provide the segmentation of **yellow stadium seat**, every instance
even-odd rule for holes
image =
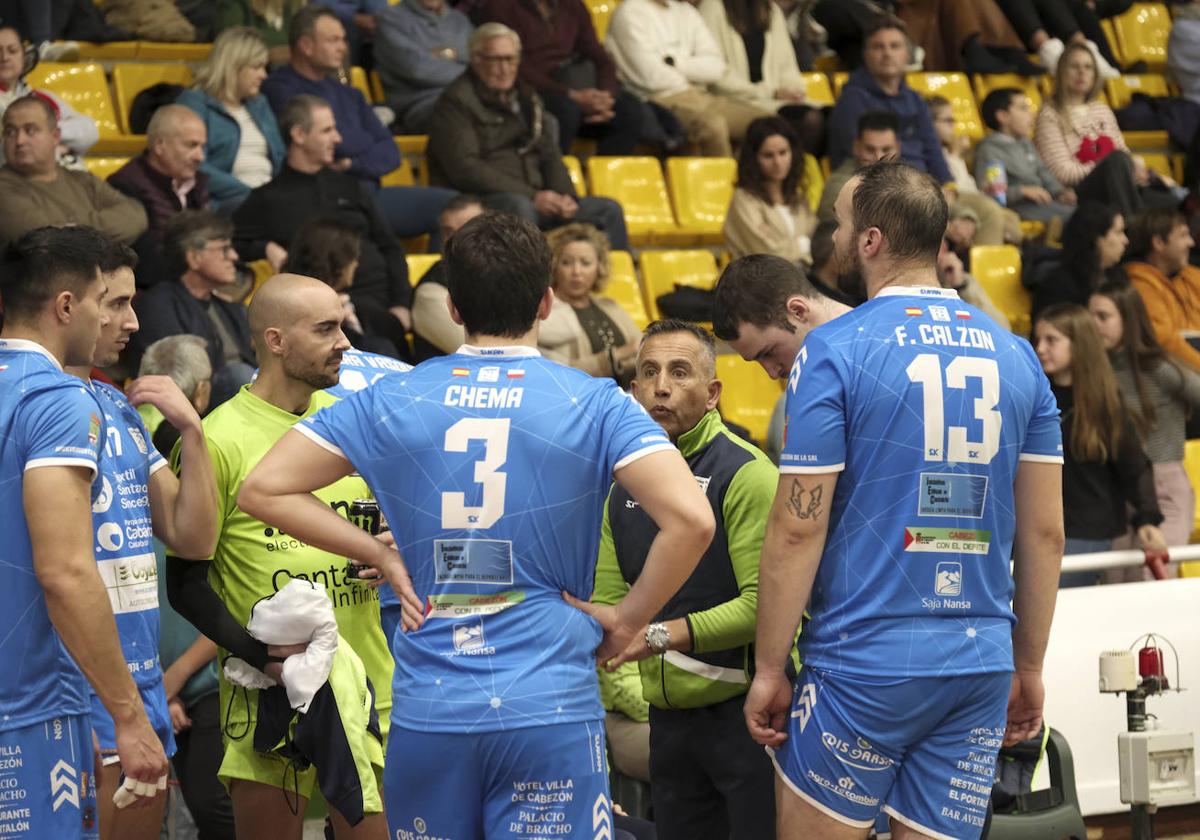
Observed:
[[[421,185],[428,185],[429,181],[428,168],[428,163],[425,153],[428,139],[428,135],[397,135],[392,137],[403,159],[412,155],[417,159],[416,174],[416,184]]]
[[[1188,440],[1185,445],[1185,454],[1184,465],[1191,483],[1194,489],[1200,490],[1200,440]],[[1196,511],[1191,539],[1192,542],[1200,542],[1200,505]],[[1186,565],[1194,567],[1196,574],[1187,576],[1200,576],[1200,561],[1193,561]]]
[[[573,155],[563,155],[563,162],[569,174],[572,185],[575,190],[577,196],[582,197],[587,195],[586,183],[584,179],[582,166],[578,158]]]
[[[101,42],[79,42],[79,61],[109,61],[130,60],[137,57],[139,42],[135,41]]]
[[[368,78],[371,95],[368,100],[376,104],[386,104],[386,93],[383,86],[381,78],[377,70],[371,70]]]
[[[416,185],[416,180],[414,176],[411,164],[402,156],[400,166],[380,178],[380,185],[384,187],[407,187]]]
[[[249,262],[247,266],[253,274],[253,283],[249,292],[244,298],[244,302],[248,305],[257,291],[275,272],[270,263],[265,259],[260,259],[255,261]]]
[[[616,301],[630,316],[640,330],[644,330],[650,320],[641,288],[635,270],[632,255],[626,251],[611,251],[609,255],[610,270],[608,279],[602,293]]]
[[[1015,88],[1021,90],[1029,96],[1033,104],[1035,111],[1040,108],[1043,98],[1036,78],[1022,76],[1018,74],[997,74],[977,75],[973,77],[973,86],[975,95],[980,106],[989,92],[1002,88]]]
[[[85,157],[83,161],[88,171],[97,178],[103,180],[126,164],[130,158],[122,156],[114,156],[112,157]]]
[[[723,226],[733,193],[737,167],[736,161],[731,158],[697,157],[672,157],[667,159],[667,181],[676,217],[682,229],[697,236],[698,241],[707,244],[720,244],[723,240]]]
[[[806,201],[810,210],[814,212],[819,205],[825,182],[826,174],[823,170],[828,166],[828,158],[823,158],[821,163],[812,155],[806,153],[805,158],[803,175]]]
[[[620,0],[585,0],[585,5],[588,9],[597,38],[603,42],[612,16]]]
[[[1135,3],[1128,11],[1112,19],[1123,62],[1129,63],[1139,60],[1145,61],[1150,68],[1160,70],[1166,65],[1167,44],[1171,28],[1171,20],[1166,5],[1159,3]]]
[[[1012,331],[1019,335],[1028,336],[1031,328],[1031,300],[1021,281],[1021,262],[1020,251],[1013,245],[975,246],[970,250],[970,270],[994,304],[1009,320]]]
[[[97,124],[99,140],[89,152],[99,155],[127,155],[139,153],[145,146],[145,136],[123,134],[118,124],[103,67],[95,63],[66,63],[45,62],[38,64],[25,79],[32,88],[52,91],[79,112],[91,117]]]
[[[350,71],[349,82],[351,86],[355,88],[361,92],[368,103],[373,101],[366,71],[361,66],[351,66]]]
[[[212,43],[162,42],[140,41],[137,44],[137,59],[144,61],[176,61],[197,63],[207,60],[212,48]]]
[[[832,88],[826,75],[820,72],[804,72],[800,74],[804,79],[806,87],[806,104],[817,106],[822,105],[833,106],[835,99]]]
[[[441,259],[441,254],[426,254],[412,253],[405,256],[410,284],[415,287],[428,270]]]
[[[192,71],[187,65],[181,64],[149,63],[123,63],[113,65],[112,76],[115,109],[118,122],[123,132],[130,134],[129,117],[132,104],[138,93],[158,83],[167,83],[176,84],[186,87],[191,84],[193,77]]]
[[[835,72],[830,75],[833,93],[835,98],[839,96],[842,88],[848,80],[850,73],[842,71],[843,72]]]
[[[1169,95],[1169,91],[1166,80],[1163,76],[1154,74],[1143,74],[1141,75],[1127,75],[1105,81],[1105,88],[1110,106],[1114,109],[1126,107],[1130,102],[1134,93],[1142,93],[1150,96],[1165,97]]]
[[[965,74],[957,73],[920,72],[907,74],[907,82],[918,94],[927,99],[934,95],[939,95],[950,101],[958,132],[970,138],[972,142],[983,138],[985,131],[976,106],[975,96]]]
[[[659,161],[652,157],[613,157],[593,156],[587,160],[587,173],[592,195],[612,198],[622,205],[630,240],[634,245],[661,244],[680,244],[689,241],[676,224]]]
[[[1115,57],[1121,65],[1129,63],[1124,57],[1118,40],[1112,18],[1105,18],[1100,21],[1102,29]],[[1055,68],[1050,68],[1050,75],[1053,75]]]
[[[662,317],[656,298],[675,290],[676,286],[688,286],[710,290],[715,286],[718,276],[716,260],[712,253],[706,250],[663,250],[642,252],[640,260],[645,300],[648,313],[654,318]]]
[[[1174,180],[1181,185],[1185,179],[1185,173],[1187,158],[1185,154],[1179,153],[1171,154],[1172,171]]]
[[[745,361],[739,355],[723,354],[717,357],[717,377],[721,380],[723,387],[719,408],[723,417],[746,428],[757,443],[761,446],[765,444],[770,419],[776,404],[783,393],[782,380],[772,380],[759,364]]]
[[[1156,131],[1124,131],[1122,134],[1129,148],[1135,152],[1150,151],[1167,151],[1171,145],[1168,133],[1164,129]]]
[[[1171,160],[1168,154],[1160,152],[1149,153],[1145,152],[1139,154],[1150,170],[1158,174],[1167,178],[1174,178]]]
[[[825,73],[833,73],[841,70],[843,65],[841,64],[840,59],[837,55],[831,52],[823,55],[816,56],[813,61],[813,66],[814,70]]]

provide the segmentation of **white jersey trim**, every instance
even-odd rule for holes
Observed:
[[[152,476],[160,470],[169,466],[166,460],[160,458],[151,463],[148,474]]]
[[[925,834],[936,840],[956,840],[953,837],[936,831],[900,814],[890,806],[886,804],[880,809],[893,818],[910,828]]]
[[[24,471],[45,467],[62,466],[67,466],[71,467],[80,466],[84,466],[88,468],[94,477],[98,471],[96,462],[81,458],[52,457],[32,459],[25,464]]]
[[[30,352],[39,354],[45,356],[60,372],[64,369],[59,361],[48,349],[36,342],[23,339],[5,339],[0,341],[0,350],[10,350],[22,352]]]
[[[322,448],[348,461],[350,461],[341,449],[331,442],[322,437],[312,429],[302,424],[298,424],[291,427]]]
[[[645,456],[660,451],[677,451],[676,447],[667,441],[649,446],[634,452],[626,456],[616,463],[613,468],[614,473],[633,462],[640,459]]]
[[[767,749],[777,774],[790,791],[818,810],[840,823],[859,828],[869,828],[875,824],[875,820],[856,820],[841,814],[799,789],[783,770],[776,759],[773,750]]]
[[[960,299],[957,290],[934,286],[895,285],[886,287],[877,292],[874,299],[885,297],[928,297],[954,299]]]
[[[1050,455],[1031,453],[1023,453],[1019,455],[1018,461],[1064,464],[1064,457],[1060,455]]]
[[[832,473],[844,471],[845,467],[845,461],[837,464],[821,466],[806,466],[788,465],[780,466],[779,471],[782,474],[817,474]]]
[[[496,357],[503,358],[526,357],[541,357],[541,353],[536,347],[521,345],[490,347],[479,347],[463,343],[454,353],[459,354],[480,357]]]
[[[680,669],[707,679],[744,685],[749,681],[743,671],[709,664],[687,656],[678,651],[669,650],[663,654],[664,660]]]

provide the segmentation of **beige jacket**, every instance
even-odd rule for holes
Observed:
[[[716,94],[734,97],[767,111],[775,111],[786,103],[775,98],[775,91],[779,89],[805,90],[805,83],[800,71],[783,13],[776,4],[771,3],[770,23],[765,39],[761,82],[751,83],[750,68],[743,38],[729,23],[722,0],[701,0],[698,7],[699,13],[715,39],[725,60],[725,73],[709,87]]]
[[[43,226],[76,224],[89,226],[124,244],[132,244],[147,228],[147,214],[141,202],[125,195],[87,172],[59,169],[55,181],[45,182],[26,179],[6,165],[0,169],[0,244],[11,242],[29,231]]]
[[[818,222],[802,200],[792,214],[795,231],[791,231],[777,209],[744,189],[736,188],[724,225],[724,235],[727,246],[735,259],[751,254],[764,253],[776,255],[794,263],[811,263],[809,239]]]
[[[564,301],[556,298],[548,318],[541,322],[539,333],[539,348],[546,358],[580,369],[594,376],[609,377],[612,373],[607,352],[592,353],[590,341],[571,305]],[[613,299],[594,294],[591,299],[614,323],[622,335],[622,344],[628,344],[639,340],[641,333],[631,317]]]

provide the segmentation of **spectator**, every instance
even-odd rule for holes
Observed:
[[[628,241],[622,209],[614,200],[597,197],[576,198],[557,143],[547,130],[543,104],[537,92],[517,81],[522,46],[518,35],[505,25],[492,22],[475,29],[470,42],[471,61],[469,70],[449,85],[437,104],[430,125],[428,156],[431,182],[481,196],[486,206],[521,216],[545,230],[575,221],[592,223],[607,234],[614,248],[628,251]]]
[[[780,116],[758,118],[749,125],[745,141],[739,151],[737,182],[724,226],[726,244],[735,259],[753,253],[774,254],[795,263],[811,263],[810,239],[817,220],[808,205],[804,180],[804,151],[793,128]]]
[[[1055,69],[1067,43],[1078,44],[1087,48],[1096,60],[1103,78],[1116,78],[1122,74],[1102,28],[1093,4],[1080,0],[995,0],[998,5],[1030,52],[1037,53],[1042,66],[1049,70]]]
[[[204,123],[195,112],[184,106],[175,104],[161,107],[154,112],[147,129],[147,146],[142,154],[131,159],[108,178],[108,183],[123,193],[141,202],[148,216],[148,229],[133,245],[139,256],[138,282],[141,287],[148,287],[164,279],[163,242],[167,222],[182,210],[206,209],[210,203],[207,174],[201,172],[207,135]]]
[[[287,142],[287,160],[278,177],[253,192],[233,216],[237,246],[247,259],[267,258],[278,271],[289,256],[282,243],[290,243],[304,222],[315,215],[335,219],[353,228],[360,236],[360,257],[350,294],[364,333],[388,340],[394,348],[393,352],[406,352],[412,295],[403,251],[392,234],[376,202],[373,190],[359,179],[334,167],[335,146],[341,140],[331,108],[322,98],[302,94],[290,100],[281,115],[281,127]]]
[[[700,0],[698,10],[715,39],[724,60],[725,72],[709,89],[716,94],[739,98],[767,112],[774,112],[793,123],[803,148],[818,157],[822,156],[824,143],[824,110],[807,104],[806,83],[801,74],[783,11],[773,0]]]
[[[1112,365],[1124,403],[1128,408],[1153,468],[1157,500],[1164,519],[1160,526],[1168,546],[1188,545],[1194,525],[1195,495],[1183,463],[1187,415],[1200,408],[1200,374],[1172,361],[1156,339],[1141,297],[1133,286],[1127,283],[1105,283],[1090,297],[1089,309]]]
[[[1024,219],[1048,223],[1055,218],[1064,223],[1074,211],[1076,199],[1074,191],[1060,183],[1042,160],[1032,140],[1034,117],[1032,104],[1028,96],[1016,88],[1003,88],[989,92],[981,105],[982,117],[990,132],[980,143],[975,152],[975,176],[978,187],[986,191],[991,188],[990,180],[997,164],[1002,167],[1007,183],[1005,195],[1006,205]]]
[[[313,277],[325,283],[337,292],[342,303],[344,316],[342,331],[356,349],[396,357],[397,349],[391,341],[374,335],[368,335],[357,313],[349,292],[360,260],[361,237],[357,229],[334,219],[317,216],[305,221],[297,230],[288,249],[288,257],[281,270],[285,273]]]
[[[568,154],[577,135],[597,140],[597,152],[601,155],[631,155],[643,133],[644,110],[638,99],[618,86],[614,63],[597,38],[589,11],[581,0],[484,0],[474,17],[477,22],[495,21],[507,25],[518,34],[523,49],[518,78],[538,92],[548,110],[558,120],[560,150]]]
[[[1200,106],[1200,0],[1192,0],[1192,2],[1173,4],[1173,20],[1167,48],[1167,64],[1180,89],[1182,98]]]
[[[286,62],[288,53],[287,46],[288,29],[291,18],[306,5],[307,0],[217,0],[215,26],[218,37],[226,30],[237,27],[249,27],[258,33],[269,51],[269,63],[273,66]]]
[[[900,154],[899,121],[895,114],[889,111],[866,111],[859,115],[856,121],[856,135],[851,147],[851,154],[836,167],[825,181],[817,213],[819,222],[835,222],[834,204],[842,188],[859,169],[879,160],[896,157]]]
[[[1073,188],[1080,202],[1095,201],[1107,204],[1129,219],[1141,211],[1144,201],[1150,201],[1153,207],[1177,204],[1172,192],[1164,191],[1155,197],[1150,188],[1153,181],[1163,180],[1151,174],[1140,157],[1132,157],[1113,111],[1098,97],[1102,84],[1093,54],[1083,45],[1069,44],[1056,67],[1054,93],[1039,111],[1036,128],[1036,147],[1051,172],[1064,186]]]
[[[395,129],[404,134],[425,134],[435,105],[444,89],[467,69],[468,44],[473,27],[466,15],[450,6],[445,0],[403,0],[379,13],[375,60],[389,105],[396,114]]]
[[[614,12],[606,37],[605,46],[615,63],[619,79],[630,92],[671,111],[683,126],[688,141],[700,155],[732,157],[732,143],[740,142],[750,122],[774,109],[758,107],[738,97],[712,94],[707,88],[725,75],[726,67],[720,49],[701,16],[691,4],[682,0],[624,0]]]
[[[1130,523],[1144,549],[1166,548],[1159,525],[1164,519],[1158,508],[1151,465],[1139,441],[1135,425],[1121,401],[1119,389],[1099,335],[1086,308],[1064,302],[1048,308],[1034,319],[1034,345],[1062,413],[1063,497],[1066,541],[1064,555],[1107,551]],[[1060,587],[1088,585],[1098,581],[1097,572],[1065,572],[1060,579]]]
[[[765,454],[728,431],[716,409],[723,385],[716,378],[713,338],[706,330],[686,322],[666,320],[650,325],[640,348],[632,393],[678,447],[704,489],[719,523],[717,534],[686,583],[610,665],[638,661],[644,696],[650,704],[650,773],[657,834],[663,840],[728,837],[769,839],[775,837],[775,798],[771,760],[750,738],[742,714],[756,626],[759,552],[779,475]],[[638,579],[659,529],[621,486],[614,486],[605,509],[593,597],[596,603],[616,604]]]
[[[193,88],[182,93],[177,101],[196,112],[205,124],[207,139],[201,171],[208,176],[210,193],[218,211],[229,213],[244,200],[251,190],[267,182],[280,171],[285,153],[284,145],[268,101],[259,91],[266,76],[267,47],[260,35],[250,28],[239,26],[224,31],[218,36],[207,60],[197,73]]]
[[[138,202],[123,195],[88,172],[63,169],[57,163],[56,150],[61,141],[55,109],[49,101],[36,94],[30,94],[11,103],[2,115],[3,143],[7,162],[0,170],[0,244],[11,242],[29,231],[43,226],[72,224],[89,226],[124,244],[130,244],[147,229],[146,212]]]
[[[14,27],[0,23],[0,115],[12,102],[36,92],[24,81],[24,76],[29,70],[26,52],[19,33]],[[81,114],[50,91],[36,91],[37,95],[46,99],[53,105],[61,134],[61,139],[58,151],[60,155],[68,153],[78,156],[84,155],[98,140],[98,129],[94,121],[88,116]],[[0,153],[0,165],[5,161]]]
[[[621,306],[614,300],[601,294],[610,275],[609,244],[605,236],[589,224],[571,224],[552,231],[548,236],[552,252],[552,286],[556,296],[549,317],[542,322],[539,334],[539,346],[546,357],[582,370],[594,376],[611,377],[624,385],[632,377],[641,332]]]
[[[451,318],[447,305],[448,289],[444,274],[445,264],[439,260],[421,278],[414,290],[412,315],[414,353],[418,361],[455,352],[465,341],[463,327]],[[440,238],[443,250],[450,237],[469,221],[484,212],[481,200],[473,195],[459,194],[446,205],[439,217]]]
[[[1136,218],[1131,226],[1128,253],[1129,260],[1124,267],[1129,279],[1142,297],[1157,340],[1171,357],[1191,369],[1200,372],[1200,352],[1186,336],[1200,332],[1200,269],[1189,264],[1188,255],[1194,244],[1186,218],[1180,212],[1156,208]]]
[[[207,412],[212,396],[212,369],[204,339],[195,335],[183,334],[161,338],[145,349],[138,370],[138,376],[163,375],[172,379],[202,417]],[[145,403],[137,407],[156,448],[165,459],[169,459],[174,445],[180,434],[170,423],[165,423],[162,413],[152,404]]]
[[[366,47],[373,44],[376,38],[379,14],[389,8],[388,0],[328,0],[327,5],[342,23],[346,31],[351,63],[360,66],[366,64],[365,60],[374,56],[374,49],[368,53]]]
[[[395,236],[408,237],[436,233],[436,219],[442,208],[452,196],[452,191],[422,187],[397,187],[378,190],[380,178],[401,166],[401,157],[390,133],[358,89],[341,82],[339,77],[347,54],[345,27],[326,6],[312,5],[300,10],[292,19],[289,33],[290,63],[272,73],[263,86],[263,90],[280,118],[289,100],[300,94],[315,96],[324,100],[332,110],[340,138],[335,152],[334,169],[354,176],[378,191],[379,205]]]
[[[850,154],[858,119],[865,111],[886,111],[897,117],[901,158],[922,171],[930,173],[941,184],[953,181],[924,100],[906,84],[905,73],[908,57],[907,27],[895,17],[883,17],[875,21],[863,33],[863,67],[853,72],[843,88],[830,118],[828,152],[833,167],[837,169]]]
[[[182,334],[195,335],[205,339],[212,371],[212,406],[220,405],[253,377],[255,362],[244,305],[227,300],[216,293],[230,286],[236,279],[237,254],[232,244],[233,227],[229,220],[207,211],[187,210],[178,214],[168,223],[164,243],[164,252],[167,268],[175,280],[157,284],[136,298],[135,307],[141,328],[131,338],[133,352],[140,360],[141,352],[161,338]]]
[[[978,211],[980,228],[978,233],[980,244],[1001,244],[1005,242],[1022,242],[1023,236],[1020,227],[1020,217],[1010,209],[998,206],[981,194],[963,156],[969,145],[968,137],[959,133],[951,104],[944,97],[934,95],[927,100],[935,131],[938,136],[947,165],[952,175],[956,202],[964,204]]]
[[[1042,263],[1025,282],[1033,290],[1032,313],[1035,319],[1040,311],[1055,303],[1070,303],[1085,307],[1092,293],[1106,280],[1122,279],[1123,273],[1119,264],[1128,244],[1123,217],[1109,206],[1093,203],[1081,203],[1064,228],[1060,258]]]
[[[954,250],[944,245],[939,254],[937,265],[939,282],[942,288],[954,290],[963,301],[982,310],[994,321],[1005,329],[1011,329],[1009,320],[996,306],[976,278],[965,270],[963,263]]]

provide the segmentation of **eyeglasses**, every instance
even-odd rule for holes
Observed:
[[[235,253],[235,247],[230,243],[224,243],[215,242],[205,245],[201,250],[207,251],[212,250],[216,250],[224,256],[228,256],[233,253]]]
[[[477,56],[480,61],[490,66],[507,65],[513,65],[518,63],[520,59],[520,55],[485,55],[481,54]]]

